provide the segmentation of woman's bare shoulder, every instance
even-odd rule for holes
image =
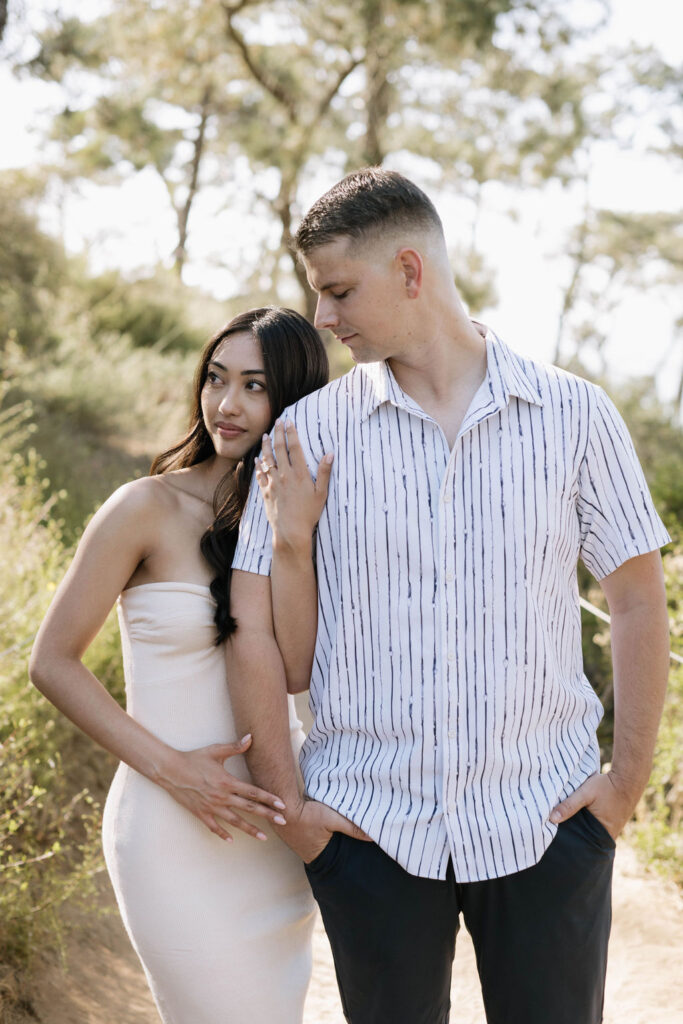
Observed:
[[[161,475],[137,478],[117,488],[101,507],[96,515],[97,519],[147,519],[172,514],[177,503],[177,499],[170,488],[164,483]]]

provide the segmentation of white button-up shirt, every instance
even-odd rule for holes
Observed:
[[[472,881],[514,873],[537,862],[555,834],[549,811],[600,767],[596,731],[603,710],[583,671],[576,567],[579,556],[598,580],[634,556],[656,549],[670,539],[655,511],[623,420],[600,388],[566,372],[519,357],[489,331],[486,375],[467,412],[451,450],[438,423],[401,390],[386,363],[361,365],[288,409],[313,472],[324,452],[335,451],[330,491],[315,537],[320,615],[309,701],[315,722],[302,750],[301,766],[308,794],[354,821],[411,874],[443,879],[451,857],[458,881]],[[255,482],[242,522],[234,568],[264,574],[271,570],[271,536]]]

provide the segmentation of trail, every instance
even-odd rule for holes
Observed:
[[[617,854],[614,889],[614,915],[608,972],[604,1024],[683,1024],[683,987],[680,982],[683,959],[683,898],[675,887],[643,868],[626,842],[620,841]],[[15,1019],[50,1024],[160,1024],[146,985],[144,976],[115,912],[103,916],[90,915],[68,947],[68,966],[65,974],[56,964],[45,964],[37,976],[30,998],[36,1016]],[[329,947],[319,922],[315,933],[313,982],[310,987],[304,1024],[344,1024]],[[485,1024],[472,947],[466,932],[461,928],[453,975],[452,998],[452,1024]],[[107,886],[102,899],[112,909],[113,898]]]

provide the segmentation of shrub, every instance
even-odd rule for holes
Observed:
[[[11,570],[0,577],[2,612],[0,631],[0,964],[26,965],[34,949],[59,945],[59,905],[75,894],[84,899],[92,890],[93,876],[99,868],[99,810],[95,799],[81,783],[74,785],[74,773],[65,769],[73,728],[34,691],[27,678],[26,661],[35,632],[66,563],[67,554],[62,543],[60,522],[49,516],[59,496],[48,496],[43,464],[32,450],[22,457],[13,450],[27,439],[31,409],[26,404],[5,409],[0,415],[0,547],[12,554]]]

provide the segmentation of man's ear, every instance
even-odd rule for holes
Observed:
[[[420,293],[422,287],[423,273],[423,260],[421,254],[415,249],[406,247],[399,250],[396,255],[396,259],[399,269],[403,276],[407,297],[412,298],[417,298]]]

